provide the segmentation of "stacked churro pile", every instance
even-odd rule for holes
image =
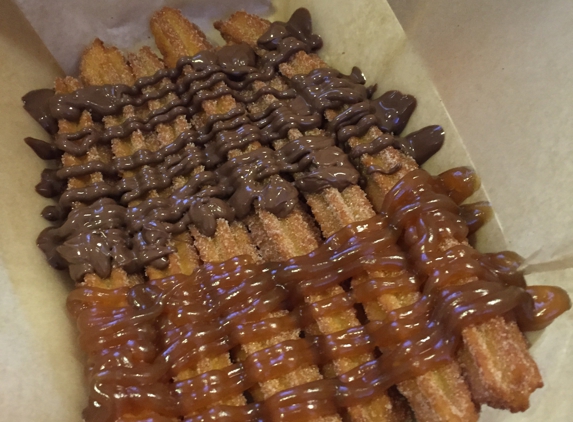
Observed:
[[[489,208],[484,204],[459,205],[478,188],[477,176],[463,167],[433,177],[418,167],[441,147],[444,133],[435,125],[399,138],[416,105],[415,98],[393,90],[376,98],[357,67],[349,76],[330,68],[314,53],[323,43],[312,31],[309,11],[298,9],[287,23],[269,21],[241,12],[215,25],[228,44],[222,47],[210,46],[202,32],[175,10],[167,8],[155,13],[150,26],[162,59],[147,47],[127,56],[97,40],[83,53],[80,80],[69,77],[56,81],[55,91],[33,91],[24,98],[26,108],[54,137],[53,145],[29,137],[26,142],[44,159],[62,161],[58,169],[44,171],[37,192],[59,200],[42,214],[56,224],[42,233],[37,241],[53,266],[68,269],[77,286],[68,299],[69,310],[77,320],[81,346],[86,353],[90,400],[84,414],[85,421],[319,420],[388,421],[477,421],[481,404],[518,411],[526,410],[531,392],[543,385],[521,331],[543,328],[570,306],[566,294],[559,288],[526,287],[515,253],[481,254],[470,246],[466,237],[482,225]]]

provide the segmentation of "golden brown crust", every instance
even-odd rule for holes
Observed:
[[[122,53],[116,47],[106,47],[100,39],[95,39],[89,47],[84,51],[80,64],[81,76],[83,81],[88,85],[103,85],[112,80],[116,83],[120,83],[130,85],[134,83],[135,79],[132,73],[126,63]]]
[[[270,25],[269,21],[255,16],[239,10],[232,15],[225,21],[216,21],[213,26],[220,32],[225,41],[231,44],[245,42],[251,45],[256,46],[260,34],[266,32]]]
[[[240,223],[235,222],[230,224],[225,220],[218,219],[215,235],[211,237],[203,235],[197,228],[193,227],[191,233],[193,237],[201,258],[205,262],[222,262],[237,256],[245,255],[249,256],[256,262],[260,262],[261,259],[256,249],[250,240],[249,235],[245,227]]]
[[[543,382],[537,366],[527,350],[527,343],[514,321],[507,321],[500,317],[496,317],[487,323],[468,327],[463,331],[463,339],[465,347],[460,350],[459,360],[467,375],[467,379],[472,389],[475,400],[495,408],[507,408],[513,412],[525,411],[529,406],[529,397],[535,389],[543,387]]]
[[[173,67],[177,64],[177,60],[183,56],[192,56],[203,50],[207,50],[212,48],[202,31],[195,25],[183,17],[180,11],[169,7],[165,7],[154,13],[150,21],[150,28],[158,48],[162,54],[165,62],[168,67]]]
[[[304,211],[297,205],[287,218],[280,218],[270,212],[260,209],[245,219],[247,225],[254,243],[258,246],[261,254],[265,261],[280,261],[292,257],[307,254],[319,246],[320,235],[314,223]]]
[[[297,75],[305,75],[316,69],[329,67],[317,54],[308,54],[303,51],[299,51],[294,55],[290,61],[280,64],[279,67],[280,72],[289,79]]]
[[[457,362],[450,362],[435,370],[426,373],[411,380],[399,383],[399,390],[408,400],[414,408],[424,410],[415,414],[419,422],[437,422],[441,421],[464,422],[468,421],[468,415],[475,415],[477,421],[477,412],[474,404],[465,398],[470,394],[467,386],[460,375],[460,369]]]

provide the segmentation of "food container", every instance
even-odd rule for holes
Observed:
[[[530,284],[558,284],[572,294],[573,189],[569,181],[573,179],[573,144],[570,140],[573,85],[570,76],[573,11],[566,0],[542,4],[531,1],[501,4],[492,0],[469,2],[403,0],[381,1],[223,1],[214,6],[208,0],[164,3],[183,8],[185,15],[215,37],[209,23],[239,8],[274,19],[285,20],[296,7],[309,7],[314,19],[314,29],[325,41],[322,58],[345,73],[354,65],[360,66],[370,83],[378,83],[380,93],[393,88],[415,95],[420,103],[409,124],[411,131],[429,124],[442,124],[447,134],[445,148],[425,165],[433,173],[458,165],[472,165],[482,177],[483,188],[477,195],[492,201],[497,217],[478,232],[478,245],[483,252],[510,248],[529,258],[526,267]],[[33,0],[0,1],[0,117],[3,152],[0,156],[1,192],[0,259],[0,422],[35,420],[65,422],[80,421],[86,395],[82,377],[82,357],[76,345],[75,327],[65,312],[65,297],[73,285],[66,275],[50,268],[35,243],[36,236],[46,225],[39,212],[49,201],[34,193],[43,164],[22,141],[26,135],[46,139],[42,129],[22,110],[20,98],[29,90],[49,86],[63,71],[43,42],[42,38],[68,72],[73,72],[82,46],[96,36],[121,47],[149,42],[146,20],[161,4],[149,1],[120,6],[110,1],[96,3],[62,1],[45,4]],[[572,412],[573,365],[568,357],[573,350],[573,313],[566,313],[544,332],[530,334],[531,352],[539,364],[546,386],[533,394],[529,411],[516,415],[484,408],[481,421],[568,421]],[[38,32],[25,20],[24,12]]]

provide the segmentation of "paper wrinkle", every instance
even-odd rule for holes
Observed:
[[[164,6],[168,6],[180,9],[193,22],[202,28],[210,38],[219,38],[212,25],[215,20],[224,18],[238,10],[245,10],[258,15],[267,16],[274,10],[271,0],[249,0],[227,1],[199,0],[188,1],[184,0],[146,0],[128,1],[106,0],[53,0],[49,1],[27,0],[14,0],[66,74],[77,74],[80,53],[97,35],[103,42],[112,44],[123,50],[130,50],[143,44],[152,44],[152,39],[149,29],[149,19],[152,13]]]
[[[571,240],[563,240],[558,244],[552,247],[546,247],[538,249],[526,258],[519,268],[522,271],[526,274],[540,273],[568,269],[573,267],[573,254]]]
[[[34,0],[13,0],[21,9],[67,74],[75,74],[80,53],[95,36],[122,49],[131,49],[134,45],[151,44],[147,21],[152,13],[164,5],[183,9],[183,13],[202,28],[213,39],[219,39],[211,23],[240,9],[284,20],[296,8],[302,6],[309,8],[313,14],[316,32],[324,38],[325,46],[322,55],[328,62],[346,72],[354,65],[359,65],[370,81],[379,83],[379,93],[393,88],[415,95],[419,98],[418,107],[406,132],[431,124],[439,123],[446,129],[447,139],[445,149],[428,163],[428,168],[433,174],[455,166],[471,165],[473,161],[443,105],[437,89],[431,80],[419,55],[412,48],[391,9],[385,1],[375,2],[364,0],[349,2],[342,0],[288,1],[251,0],[229,1],[196,0],[191,2],[180,0],[118,2],[114,0],[91,1],[87,0],[55,0],[47,3]],[[573,314],[569,311],[548,329],[534,336],[532,352],[542,370],[546,387],[533,393],[531,410],[520,415],[484,408],[481,421],[520,422],[550,419],[557,422],[570,420],[573,404],[568,396],[573,387],[573,368],[568,357],[573,351]],[[74,363],[78,352],[54,343],[47,343],[43,349],[18,350],[22,355],[24,378],[30,381],[27,385],[11,384],[12,380],[5,377],[0,378],[0,391],[13,403],[7,413],[1,412],[0,421],[34,420],[36,414],[45,411],[43,421],[74,422],[81,418],[79,408],[84,404],[83,391],[79,388],[53,399],[49,399],[51,388],[43,390],[44,400],[38,401],[18,392],[35,384],[31,381],[41,374],[34,366],[44,364],[43,353],[55,354]],[[530,283],[562,285],[572,295],[573,260],[571,244],[561,243],[553,248],[545,247],[529,256],[523,265]],[[491,251],[506,247],[503,232],[495,219],[481,229],[479,239],[480,249]],[[37,218],[38,204],[30,187],[25,190],[31,204],[25,211],[24,218]],[[57,279],[44,261],[28,266],[27,271]],[[81,385],[81,371],[61,367],[61,371],[67,374],[72,386]],[[22,160],[36,170],[38,178],[41,167],[30,151]],[[32,121],[23,117],[24,111],[10,103],[3,111],[14,114],[33,125]],[[23,256],[35,256],[39,253],[31,240],[24,248]],[[32,299],[36,302],[50,301],[54,295],[41,291]],[[29,309],[17,307],[15,318],[31,318]],[[69,391],[69,385],[59,381],[58,392]],[[16,301],[30,301],[28,295],[17,293]],[[11,346],[0,336],[1,350]],[[9,192],[0,193],[5,203],[9,203]],[[17,238],[1,239],[4,247]],[[70,329],[53,326],[55,334]],[[17,174],[7,181],[12,183],[19,179]],[[486,184],[488,193],[497,186]],[[512,201],[511,192],[507,192],[508,202]],[[536,211],[526,207],[524,213]],[[423,20],[423,13],[415,18]],[[494,152],[481,150],[486,155]]]

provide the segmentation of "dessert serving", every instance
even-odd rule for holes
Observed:
[[[52,224],[38,236],[38,244],[53,267],[67,270],[77,285],[68,297],[68,310],[78,325],[80,346],[85,353],[89,400],[83,416],[85,421],[307,421],[476,421],[482,404],[515,412],[527,410],[531,393],[544,385],[522,332],[543,329],[570,307],[569,297],[560,287],[528,286],[519,270],[520,256],[509,251],[481,254],[467,240],[491,214],[487,203],[461,204],[480,187],[475,172],[461,166],[433,176],[418,167],[440,149],[445,135],[438,125],[401,135],[417,105],[415,97],[391,90],[378,96],[357,67],[347,76],[328,66],[316,53],[323,41],[313,33],[309,11],[299,8],[287,22],[272,22],[241,11],[215,24],[227,45],[215,46],[177,10],[165,8],[153,14],[150,24],[160,56],[147,46],[127,55],[97,39],[82,54],[80,76],[57,79],[54,90],[34,90],[23,97],[25,109],[54,137],[51,143],[27,137],[26,142],[42,158],[58,164],[43,171],[37,192],[57,201],[42,212]]]

